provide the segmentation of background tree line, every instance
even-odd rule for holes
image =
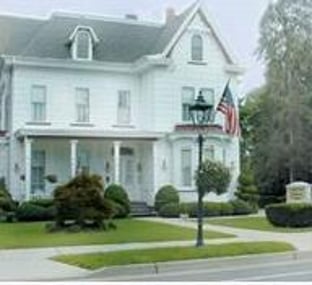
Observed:
[[[257,53],[266,66],[265,86],[251,92],[242,103],[240,112],[242,132],[241,147],[241,153],[243,173],[247,171],[251,172],[260,195],[260,204],[279,201],[285,194],[285,185],[293,181],[301,180],[312,183],[312,0],[278,0],[268,6],[260,24],[260,35]]]

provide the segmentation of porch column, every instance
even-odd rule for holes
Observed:
[[[71,176],[72,178],[76,176],[77,168],[77,148],[78,140],[71,140],[70,143],[70,154],[71,172]]]
[[[120,150],[121,142],[119,141],[114,141],[113,146],[114,144],[114,183],[119,184],[120,182]]]
[[[25,136],[24,142],[24,146],[25,168],[25,200],[28,201],[30,200],[31,192],[31,162],[32,148],[32,144],[33,140],[29,139],[26,137]]]

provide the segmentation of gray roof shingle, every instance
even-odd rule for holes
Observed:
[[[121,62],[128,63],[133,62],[145,55],[161,53],[170,41],[193,8],[191,7],[164,26],[148,25],[133,21],[115,21],[96,18],[81,17],[65,15],[54,15],[47,20],[41,20],[26,18],[21,18],[6,16],[0,16],[0,54],[25,56],[30,57],[65,59],[70,58],[69,39],[71,34],[78,25],[92,27],[100,41],[95,47],[94,52],[94,60],[112,62]]]

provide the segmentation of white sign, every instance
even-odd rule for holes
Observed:
[[[295,182],[286,186],[286,202],[289,203],[312,203],[312,198],[311,185],[307,183],[303,182]]]

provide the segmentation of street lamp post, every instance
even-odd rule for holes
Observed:
[[[195,100],[194,103],[189,106],[189,110],[190,116],[192,120],[194,128],[198,130],[198,144],[199,148],[198,167],[198,171],[200,172],[202,168],[202,157],[204,137],[202,131],[202,126],[206,125],[210,121],[212,116],[213,106],[212,102],[207,103],[203,96],[201,90],[198,96]],[[201,189],[197,188],[198,193],[197,216],[197,225],[198,223],[197,232],[197,236],[196,247],[200,247],[204,245],[203,236],[203,200],[205,189]]]

